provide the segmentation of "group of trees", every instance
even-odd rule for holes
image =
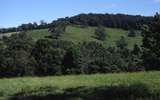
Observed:
[[[147,70],[160,70],[160,15],[157,13],[154,18],[154,22],[153,20],[152,25],[148,26],[146,24],[143,28],[142,34],[144,38],[143,39],[143,43],[142,47],[143,49],[143,55],[142,57],[144,65],[145,66]]]
[[[65,41],[57,39],[41,39],[35,42],[34,40],[25,33],[18,33],[20,34],[15,34],[10,37],[3,37],[0,50],[0,76],[3,77],[23,76],[32,75],[40,76],[49,75],[75,74],[86,73],[84,74],[99,73],[113,72],[128,71],[135,71],[144,70],[144,69],[141,65],[139,58],[140,58],[141,51],[138,46],[133,50],[130,50],[125,47],[123,48],[114,48],[116,47],[105,48],[101,43],[93,41],[76,44],[72,43],[74,42]]]
[[[69,25],[69,23],[63,21],[57,22],[59,21],[55,22],[55,24],[51,26],[53,27],[49,28],[49,32],[51,33],[51,38],[58,39],[65,31],[67,25]]]
[[[137,16],[121,14],[95,14],[89,13],[91,14],[80,14],[76,16],[63,18],[60,18],[56,20],[51,23],[47,23],[42,20],[41,20],[39,25],[35,22],[33,23],[23,24],[17,27],[9,28],[2,28],[0,29],[0,33],[15,32],[17,31],[28,30],[38,29],[51,28],[56,25],[56,24],[60,22],[73,24],[77,25],[92,26],[101,26],[115,28],[120,28],[128,30],[131,29],[139,30],[143,24],[149,25],[153,20],[153,17],[146,17],[137,15]]]
[[[17,30],[17,28],[16,27],[13,27],[9,28],[0,28],[0,34],[11,32],[16,32]]]
[[[105,33],[105,28],[101,26],[97,26],[99,27],[95,30],[95,35],[96,37],[95,38],[99,40],[103,40],[101,41],[105,40],[105,39],[107,35],[106,31]]]
[[[124,37],[122,35],[120,39],[116,41],[116,46],[121,49],[127,48],[125,47],[128,45]]]
[[[129,29],[134,29],[138,30],[142,28],[140,27],[144,24],[148,25],[152,22],[153,18],[154,17],[146,17],[137,15],[137,16],[130,15],[120,14],[95,14],[89,13],[91,14],[81,14],[70,18],[66,18],[70,23],[75,24],[81,25],[96,26],[100,26],[100,25],[102,26],[114,28],[120,28],[128,30]]]
[[[42,20],[41,19],[40,24],[37,24],[36,22],[24,24],[21,24],[21,25],[17,27],[5,28],[0,28],[0,34],[2,34],[10,32],[17,32],[31,30],[36,29],[40,29],[49,28],[51,25],[48,23]]]
[[[60,40],[59,37],[65,30],[66,24],[67,22],[64,23],[64,21],[53,24],[56,25],[48,30],[51,32],[51,38],[41,39],[37,41],[33,41],[31,37],[30,37],[24,32],[20,32],[19,34],[15,34],[9,37],[3,37],[0,43],[0,77],[4,77],[27,76],[39,76],[52,75],[75,74],[82,74],[80,73],[87,74],[96,73],[119,72],[125,71],[130,72],[134,71],[153,70],[160,70],[160,15],[157,13],[151,25],[145,25],[142,30],[143,36],[143,41],[142,48],[135,44],[132,50],[127,48],[127,43],[124,37],[121,37],[117,42],[115,47],[111,47],[107,48],[100,42],[93,41],[80,43],[76,44],[72,42],[68,41]],[[96,38],[103,41],[106,35],[105,31],[103,27],[98,27],[95,31]],[[134,36],[134,31],[131,31],[129,35]]]

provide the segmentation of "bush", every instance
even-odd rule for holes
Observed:
[[[96,38],[99,40],[103,40],[101,41],[105,40],[106,36],[106,34],[105,29],[101,26],[99,26],[95,31]]]

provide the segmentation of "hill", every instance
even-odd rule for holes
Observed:
[[[116,45],[116,41],[120,39],[122,35],[123,36],[124,36],[128,44],[128,47],[131,48],[132,48],[134,44],[139,44],[140,46],[142,42],[142,38],[140,32],[136,32],[139,34],[135,37],[128,37],[128,32],[130,32],[122,29],[112,28],[105,28],[105,29],[107,36],[105,40],[103,42],[104,46],[108,47],[110,46],[114,46]],[[72,26],[68,26],[66,30],[66,33],[62,35],[61,39],[75,41],[73,42],[89,41],[97,41],[101,42],[93,37],[95,36],[94,34],[96,27],[89,27],[83,28]]]
[[[94,36],[94,32],[96,28],[97,27],[89,27],[83,28],[76,26],[69,26],[66,28],[66,32],[62,35],[60,39],[62,40],[71,41],[75,43],[87,41],[95,41],[102,42],[94,38],[95,34]],[[116,41],[120,39],[121,36],[124,36],[125,37],[128,44],[128,47],[131,48],[135,45],[133,44],[137,44],[141,45],[142,41],[142,38],[140,33],[139,31],[137,37],[128,37],[128,32],[130,32],[122,29],[110,28],[105,28],[105,30],[108,36],[106,37],[105,41],[103,41],[104,46],[108,47],[110,46],[114,46],[116,45]],[[44,37],[49,35],[49,33],[47,29],[42,29],[40,30],[35,30],[27,32],[32,36],[30,37],[32,37],[36,40],[43,38],[44,38]]]
[[[67,26],[65,33],[62,35],[60,39],[62,40],[71,41],[75,43],[77,43],[87,41],[93,41],[102,42],[94,38],[95,36],[94,34],[96,27],[83,27],[76,25],[71,25],[73,26],[69,25],[71,26]],[[137,31],[137,36],[135,37],[128,37],[128,35],[129,31],[121,29],[113,28],[105,28],[105,29],[107,36],[105,40],[103,42],[104,46],[108,47],[113,46],[117,45],[116,44],[116,41],[120,39],[122,35],[123,36],[124,36],[128,44],[128,48],[133,48],[134,44],[136,44],[141,45],[142,43],[142,39],[141,35],[139,31]],[[42,39],[50,35],[50,32],[49,34],[48,29],[36,29],[38,30],[33,30],[27,31],[27,35],[28,34],[35,40]],[[10,36],[11,34],[15,34],[15,32],[10,33],[2,34],[1,33],[1,37],[4,36]]]
[[[125,30],[131,29],[140,30],[142,25],[150,25],[153,21],[153,16],[147,16],[135,15],[117,14],[109,14],[107,13],[103,14],[93,13],[85,14],[83,13],[78,15],[70,17],[60,18],[49,23],[42,21],[38,25],[36,22],[32,23],[31,22],[24,24],[22,24],[17,27],[4,28],[0,28],[0,34],[11,32],[16,32],[18,29],[18,31],[23,30],[30,30],[39,29],[50,28],[56,25],[57,23],[62,22],[68,23],[76,25],[82,25],[93,26],[95,27],[100,25],[105,27],[116,28],[127,29]]]

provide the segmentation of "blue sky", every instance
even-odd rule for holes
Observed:
[[[0,27],[8,27],[15,26],[19,25],[23,23],[34,22],[34,21],[39,22],[40,20],[44,20],[45,21],[50,22],[55,19],[63,17],[76,15],[82,13],[122,13],[135,15],[139,15],[151,16],[160,11],[160,0],[0,0],[0,13],[1,11],[0,20]]]

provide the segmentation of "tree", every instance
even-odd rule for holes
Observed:
[[[50,33],[53,38],[58,39],[61,35],[62,34],[65,32],[66,26],[69,24],[65,22],[58,22],[56,23],[55,24],[51,29],[50,27],[49,31]]]
[[[38,40],[35,45],[35,46],[32,51],[32,54],[36,60],[38,64],[37,68],[36,69],[36,74],[39,75],[50,75],[61,74],[62,70],[62,62],[64,54],[64,50],[60,48],[54,47],[52,43],[53,42],[47,39],[40,39],[42,40]]]
[[[116,28],[121,28],[127,30],[131,28],[136,29],[134,30],[139,30],[141,27],[141,25],[145,24],[149,25],[152,22],[153,18],[153,17],[136,16],[131,15],[119,14],[96,14],[91,13],[87,14],[80,14],[76,16],[66,19],[67,20],[72,24],[80,25],[97,26],[101,25],[102,26]]]
[[[128,34],[128,37],[135,37],[136,36],[136,32],[132,29],[131,29]]]
[[[136,44],[135,43],[133,50],[132,50],[128,60],[128,65],[127,70],[132,71],[132,72],[135,71],[144,71],[145,69],[143,65],[142,66],[142,61],[141,57],[142,53],[141,48]]]
[[[124,37],[122,35],[120,39],[120,40],[117,41],[116,44],[118,48],[123,49],[127,46],[127,43]]]
[[[41,26],[45,26],[47,24],[44,20],[40,20],[40,24]]]
[[[36,63],[36,62],[32,55],[31,54],[32,48],[34,44],[34,41],[33,43],[32,38],[28,37],[28,35],[24,33],[18,33],[20,34],[15,34],[2,40],[5,45],[5,49],[4,47],[0,55],[1,56],[1,60],[0,65],[1,71],[0,73],[2,73],[1,76],[11,77],[15,76],[19,76],[36,75],[34,74]]]
[[[35,29],[39,26],[38,25],[35,21],[33,24],[34,29]]]
[[[160,70],[160,15],[158,13],[154,16],[154,20],[152,24],[153,25],[147,26],[146,24],[143,28],[142,34],[143,36],[143,46],[142,44],[143,50],[143,55],[142,57],[144,65],[145,66],[147,70]]]
[[[66,52],[63,59],[63,73],[66,74],[77,74],[81,73],[80,67],[78,62],[77,64],[78,60],[78,57],[80,57],[77,51],[78,50],[76,50],[72,48],[72,49],[66,51]]]
[[[18,27],[18,31],[25,31],[34,29],[34,25],[31,23],[27,23],[29,24],[23,24],[19,26]]]
[[[141,54],[141,50],[139,46],[136,44],[135,43],[133,50],[132,49],[132,54],[136,55],[140,55]]]
[[[88,73],[86,74],[97,72],[101,70],[99,70],[100,68],[100,63],[101,65],[100,59],[103,55],[102,53],[104,49],[101,43],[95,42],[96,41],[93,41],[89,42],[85,42],[80,45],[78,51],[79,49],[78,55],[77,59],[76,57],[77,67],[78,65],[81,71],[81,73]]]
[[[106,36],[105,29],[101,26],[99,26],[95,31],[96,38],[99,40],[103,40],[101,41],[105,40]]]
[[[57,27],[50,29],[51,36],[55,39],[58,39],[61,35],[62,33],[63,35],[64,30],[60,27]]]
[[[0,41],[0,50],[4,49],[5,48],[5,44],[4,43]]]
[[[9,37],[5,37],[4,36],[3,41],[7,46],[7,48],[11,49],[12,51],[12,49],[17,50],[22,50],[20,49],[30,52],[31,51],[34,44],[34,42],[32,38],[26,33],[24,32],[22,32],[18,34],[14,34]]]

